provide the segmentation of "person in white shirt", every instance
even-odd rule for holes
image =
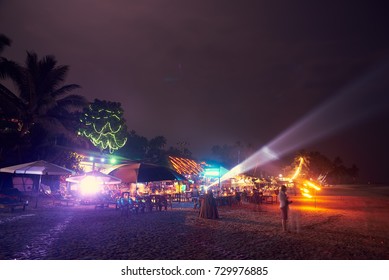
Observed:
[[[287,206],[293,202],[291,201],[289,201],[286,192],[287,189],[285,185],[282,185],[279,193],[278,196],[280,204],[281,215],[282,219],[282,227],[284,232],[288,232],[287,224],[288,218],[288,213],[289,207]]]

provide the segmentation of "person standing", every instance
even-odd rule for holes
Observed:
[[[213,219],[218,219],[219,217],[216,200],[215,199],[213,196],[212,190],[209,189],[204,197],[203,201],[201,204],[199,215],[200,218]]]
[[[278,197],[280,205],[281,214],[282,222],[282,227],[284,232],[288,232],[288,227],[287,223],[288,219],[289,203],[290,204],[293,202],[289,200],[287,195],[286,192],[287,189],[285,185],[282,185],[281,188],[280,193],[279,191]]]
[[[195,208],[196,210],[199,205],[199,191],[197,186],[194,186],[192,193],[192,200],[194,204],[194,210]]]

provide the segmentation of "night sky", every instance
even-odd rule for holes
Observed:
[[[272,141],[288,129],[322,107],[343,95],[341,106],[350,111],[346,116],[331,107],[324,112],[313,129],[301,134],[301,140],[309,138],[307,134],[321,135],[311,141],[289,140],[299,149],[316,150],[332,159],[340,155],[346,166],[357,165],[360,169],[362,178],[374,182],[389,181],[388,91],[389,19],[384,1],[246,1],[180,0],[148,1],[116,0],[105,1],[77,0],[58,1],[48,0],[0,0],[0,32],[12,39],[12,45],[1,54],[20,63],[24,62],[27,50],[36,52],[39,56],[54,55],[60,65],[70,65],[70,71],[66,83],[77,83],[83,88],[75,93],[86,96],[91,102],[95,98],[122,103],[129,129],[133,129],[140,135],[150,138],[160,135],[167,137],[169,147],[185,140],[197,159],[210,155],[212,145],[232,144],[238,141],[251,144],[257,148]],[[335,130],[327,129],[350,115],[358,117]]]

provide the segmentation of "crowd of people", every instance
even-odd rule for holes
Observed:
[[[193,209],[199,209],[199,217],[209,219],[219,219],[218,206],[213,192],[211,188],[207,190],[207,191],[204,195],[200,195],[199,188],[195,187],[192,192],[192,200],[194,204]],[[294,202],[290,200],[287,194],[287,187],[284,185],[280,185],[282,186],[275,190],[279,204],[280,211],[281,217],[281,224],[283,232],[289,232],[288,227],[288,219],[289,205]],[[235,198],[239,203],[242,199],[241,192],[235,192]],[[246,191],[242,191],[243,196],[247,195]]]

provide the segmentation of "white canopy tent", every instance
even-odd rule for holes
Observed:
[[[39,179],[38,188],[36,194],[38,194],[41,188],[42,176],[48,175],[59,176],[64,176],[68,175],[75,174],[75,172],[71,170],[52,163],[42,160],[16,165],[0,168],[0,172],[18,174],[23,175],[21,174],[30,175],[38,175]],[[37,206],[37,200],[36,202],[36,208]]]

